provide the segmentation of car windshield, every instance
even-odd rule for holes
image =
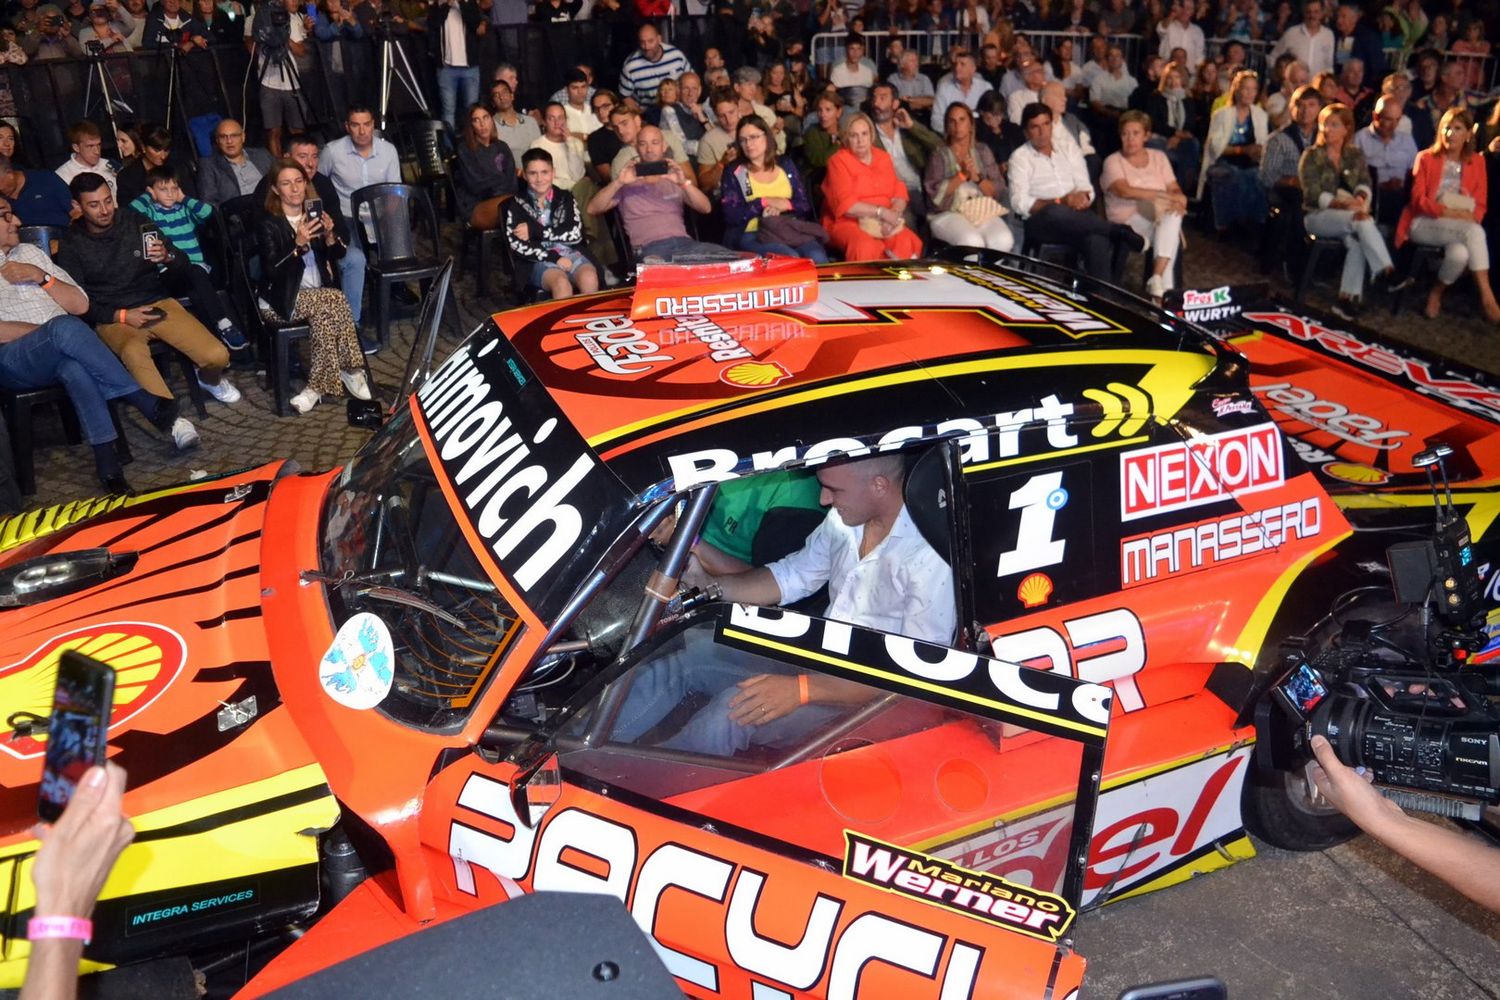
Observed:
[[[440,487],[409,410],[403,409],[342,472],[326,500],[321,534],[322,569],[331,584],[329,594],[336,628],[361,611],[381,617],[389,629],[395,649],[394,682],[379,709],[399,722],[443,730],[460,724],[522,627],[517,614],[482,570]]]

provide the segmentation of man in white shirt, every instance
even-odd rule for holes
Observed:
[[[700,541],[682,581],[685,586],[720,589],[725,600],[763,606],[796,603],[828,585],[830,619],[946,645],[952,641],[957,617],[951,569],[943,557],[926,542],[906,509],[903,497],[904,468],[902,456],[890,454],[820,468],[821,501],[831,510],[799,551],[764,567],[752,567]],[[619,712],[612,740],[633,742],[654,728],[692,691],[714,696],[663,747],[726,756],[755,745],[779,745],[794,740],[839,712],[869,701],[871,689],[820,674],[763,672],[765,661],[690,640],[680,652],[669,654],[638,673]]]
[[[1129,108],[1131,98],[1139,84],[1126,68],[1123,50],[1119,45],[1109,45],[1104,70],[1093,77],[1089,92],[1091,108],[1095,114],[1110,119],[1118,119],[1119,115]]]
[[[1107,36],[1101,34],[1093,37],[1089,44],[1089,58],[1084,64],[1081,71],[1086,85],[1091,87],[1096,79],[1107,71],[1108,50],[1111,44]]]
[[[972,53],[965,49],[953,49],[953,70],[940,81],[937,87],[930,123],[932,130],[942,135],[947,108],[953,103],[960,102],[977,112],[978,101],[983,94],[993,89],[989,83],[977,75],[977,63]]]
[[[285,130],[300,131],[306,127],[307,114],[300,94],[308,81],[303,78],[308,67],[303,60],[307,53],[306,39],[310,31],[310,20],[303,14],[301,0],[282,0],[286,10],[288,32],[286,46],[281,52],[257,50],[255,67],[258,75],[262,123],[267,131],[267,147],[274,158],[283,155],[282,138]],[[255,22],[261,8],[258,4],[245,21],[244,33],[247,40],[256,41]]]
[[[566,100],[564,107],[567,119],[567,127],[569,134],[581,141],[586,141],[589,135],[603,126],[589,105],[589,77],[581,70],[576,68],[568,72],[564,89]]]
[[[1163,59],[1170,59],[1173,49],[1181,48],[1185,51],[1187,59],[1186,67],[1190,77],[1205,57],[1206,47],[1204,34],[1201,28],[1192,22],[1194,4],[1189,0],[1178,0],[1173,5],[1171,17],[1159,24],[1157,29],[1160,40],[1158,52]]]
[[[1012,210],[1025,221],[1025,242],[1028,254],[1045,242],[1066,244],[1084,256],[1086,273],[1104,280],[1115,280],[1128,252],[1144,249],[1144,240],[1126,225],[1111,224],[1090,209],[1095,194],[1083,156],[1077,149],[1054,144],[1053,112],[1039,101],[1025,108],[1021,125],[1028,141],[1016,149],[1009,161],[1008,180]]]
[[[1009,121],[1018,126],[1021,122],[1021,114],[1025,107],[1042,100],[1041,92],[1046,83],[1046,76],[1042,62],[1031,56],[1025,56],[1017,68],[1023,81],[1023,87],[1014,91],[1007,97],[1007,116]]]
[[[915,112],[929,111],[935,99],[935,91],[932,83],[919,69],[919,58],[916,50],[908,49],[903,51],[899,59],[898,71],[888,76],[888,81],[911,110]]]
[[[108,183],[112,196],[116,194],[117,188],[116,172],[102,156],[102,133],[93,122],[85,120],[72,125],[68,131],[68,137],[73,151],[71,156],[54,171],[66,186],[78,174],[87,172],[102,175]]]
[[[830,71],[829,80],[839,91],[847,103],[852,105],[862,103],[868,95],[869,88],[873,86],[876,78],[874,66],[865,58],[866,46],[862,37],[850,35],[846,41],[844,61],[834,66]]]
[[[1332,71],[1334,66],[1335,42],[1334,33],[1324,26],[1326,12],[1322,0],[1307,0],[1303,6],[1303,21],[1286,29],[1267,57],[1267,63],[1271,64],[1284,53],[1290,52],[1305,64],[1313,76],[1326,71]]]

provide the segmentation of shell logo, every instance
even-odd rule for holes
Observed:
[[[136,622],[114,622],[88,626],[49,639],[22,660],[0,668],[0,705],[5,706],[5,713],[28,712],[44,717],[50,714],[61,653],[70,648],[111,665],[117,671],[113,708],[109,724],[111,731],[146,708],[169,687],[183,669],[186,657],[185,643],[177,632],[156,624]],[[46,732],[19,738],[13,730],[0,730],[0,750],[23,760],[39,756],[45,752]]]
[[[1358,485],[1383,485],[1391,479],[1389,474],[1379,469],[1360,463],[1335,462],[1324,465],[1322,471],[1333,478]]]
[[[1052,580],[1046,574],[1038,572],[1026,576],[1020,583],[1017,590],[1017,597],[1026,609],[1034,608],[1046,603],[1052,594],[1054,587]]]
[[[740,387],[755,388],[764,388],[773,386],[792,377],[792,373],[781,364],[773,361],[746,361],[726,367],[720,373],[720,379],[728,384]]]

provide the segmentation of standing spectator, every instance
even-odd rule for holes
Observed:
[[[1359,130],[1355,137],[1355,143],[1365,158],[1378,192],[1377,207],[1377,224],[1397,224],[1402,211],[1407,180],[1412,174],[1418,150],[1409,133],[1402,133],[1399,129],[1403,109],[1395,99],[1382,96],[1375,104],[1375,113],[1369,126]]]
[[[1179,250],[1187,200],[1164,153],[1145,146],[1150,130],[1150,119],[1140,111],[1127,111],[1118,123],[1122,148],[1105,159],[1101,183],[1104,190],[1106,216],[1110,222],[1127,224],[1151,246],[1155,263],[1146,283],[1147,294],[1158,303],[1173,286],[1173,262]]]
[[[241,41],[241,32],[236,18],[231,11],[220,8],[216,0],[195,0],[193,7],[193,16],[186,30],[189,37],[205,39],[205,45],[226,45]],[[334,18],[339,0],[333,0],[328,12],[330,18]],[[344,11],[343,15],[353,24],[353,17]],[[321,20],[319,26],[320,32],[324,24]]]
[[[1351,109],[1358,122],[1363,117],[1366,121],[1376,96],[1373,90],[1364,86],[1364,62],[1357,58],[1351,58],[1345,61],[1338,75],[1335,99]]]
[[[245,37],[257,47],[254,69],[259,81],[261,120],[267,131],[267,145],[273,158],[283,154],[283,136],[287,131],[298,132],[306,127],[307,115],[302,94],[309,83],[307,39],[313,28],[312,18],[304,13],[300,0],[281,0],[287,12],[287,34],[284,47],[262,48],[264,36],[276,29],[269,28],[258,36],[255,27],[256,17],[267,8],[257,7],[245,21]],[[176,0],[161,0],[168,4]]]
[[[1107,71],[1108,52],[1111,42],[1107,35],[1100,34],[1091,38],[1088,44],[1088,58],[1083,64],[1082,68],[1085,84],[1091,88],[1097,78]]]
[[[1467,66],[1465,88],[1470,91],[1483,91],[1488,89],[1485,85],[1485,71],[1492,45],[1484,38],[1485,29],[1483,20],[1476,17],[1469,21],[1465,27],[1463,37],[1452,44],[1451,51],[1460,55],[1459,61]]]
[[[659,31],[654,24],[646,23],[641,26],[637,36],[639,48],[626,59],[620,73],[620,91],[622,98],[633,98],[641,105],[652,103],[661,80],[678,77],[692,69],[686,57],[677,47],[662,42]]]
[[[215,126],[213,139],[217,152],[201,161],[199,173],[199,189],[204,200],[215,205],[221,205],[235,198],[253,193],[271,164],[271,157],[266,150],[246,146],[244,128],[239,122],[232,119],[224,119]]]
[[[1108,49],[1105,66],[1102,72],[1094,74],[1089,89],[1089,106],[1095,115],[1105,120],[1116,119],[1129,108],[1131,96],[1135,93],[1138,83],[1126,68],[1123,49],[1117,44],[1111,44]]]
[[[1371,213],[1372,190],[1371,179],[1362,154],[1353,142],[1354,126],[1352,111],[1336,103],[1326,106],[1319,114],[1319,132],[1315,145],[1304,151],[1298,170],[1303,192],[1304,224],[1309,234],[1317,237],[1341,239],[1347,248],[1338,299],[1332,311],[1342,319],[1353,320],[1363,294],[1367,265],[1371,273],[1389,283],[1393,277],[1392,262],[1384,240]]]
[[[771,132],[758,117],[751,115],[740,119],[736,132],[738,158],[722,173],[720,198],[726,229],[725,242],[730,248],[765,254],[802,257],[825,264],[829,259],[816,229],[811,201],[796,168],[787,157],[778,159]],[[792,226],[783,226],[766,220],[796,220]]]
[[[1206,53],[1206,43],[1202,28],[1193,22],[1194,4],[1189,0],[1174,0],[1170,18],[1157,25],[1157,32],[1159,39],[1158,52],[1165,59],[1171,60],[1173,51],[1180,48],[1185,51],[1184,67],[1192,74],[1204,60]]]
[[[532,116],[521,113],[517,110],[511,85],[503,80],[495,80],[490,86],[490,106],[496,134],[511,150],[514,162],[519,162],[521,156],[541,135],[540,127]]]
[[[1262,19],[1255,0],[1230,0],[1225,6],[1219,33],[1223,37],[1243,42],[1259,41],[1262,37]]]
[[[346,137],[330,142],[320,153],[317,170],[332,182],[343,215],[351,228],[340,264],[341,286],[356,327],[361,324],[366,260],[352,227],[367,224],[366,220],[354,217],[350,199],[354,191],[377,183],[399,183],[401,179],[399,157],[392,143],[375,135],[373,114],[367,106],[352,103],[346,114]],[[366,344],[368,352],[372,345]]]
[[[1447,15],[1439,13],[1433,16],[1425,33],[1422,37],[1420,42],[1424,47],[1440,53],[1448,53],[1453,40],[1451,36],[1451,24]]]
[[[903,51],[899,59],[897,72],[888,76],[888,82],[895,88],[898,95],[907,105],[911,111],[919,113],[930,109],[935,99],[935,92],[931,80],[920,71],[918,55],[915,50],[908,49]]]
[[[830,70],[829,79],[847,103],[854,105],[864,102],[876,78],[875,66],[865,58],[866,47],[863,38],[852,34],[845,40],[845,59]]]
[[[183,32],[187,27],[191,19],[190,13],[184,9],[180,0],[160,0],[147,14],[142,32],[140,49],[153,50],[178,46],[183,42]]]
[[[1404,208],[1396,234],[1398,248],[1409,239],[1418,244],[1443,247],[1444,256],[1423,313],[1430,319],[1440,314],[1444,294],[1466,269],[1472,273],[1485,319],[1492,323],[1500,322],[1500,309],[1489,280],[1489,249],[1482,225],[1487,209],[1488,179],[1485,157],[1471,146],[1475,127],[1471,116],[1464,110],[1454,109],[1443,116],[1434,145],[1417,154],[1411,197]]]
[[[1097,278],[1110,281],[1123,267],[1126,252],[1144,249],[1144,240],[1127,225],[1107,222],[1091,209],[1095,193],[1084,159],[1075,149],[1066,153],[1054,143],[1053,112],[1039,101],[1025,108],[1021,125],[1028,141],[1013,152],[1008,168],[1011,208],[1025,223],[1025,245],[1030,250],[1046,242],[1064,243],[1084,257],[1084,271]]]
[[[117,190],[117,179],[115,170],[102,156],[102,135],[99,129],[93,122],[85,120],[72,125],[67,132],[73,153],[55,172],[65,185],[81,173],[88,172],[103,176],[113,196]]]
[[[1437,86],[1444,59],[1439,51],[1428,48],[1415,53],[1408,61],[1408,72],[1412,85],[1412,92],[1410,104],[1421,100],[1433,91]]]
[[[1205,61],[1199,65],[1188,97],[1196,104],[1199,119],[1206,121],[1211,118],[1212,114],[1229,103],[1226,89],[1220,83],[1217,65],[1211,61]]]
[[[19,40],[24,55],[34,61],[68,58],[84,58],[85,51],[69,29],[61,9],[54,4],[47,4],[37,8],[38,19],[36,31],[22,34]]]
[[[1315,76],[1320,73],[1332,71],[1334,64],[1335,42],[1334,33],[1324,26],[1325,10],[1322,0],[1305,0],[1302,7],[1303,17],[1301,23],[1291,26],[1284,31],[1273,47],[1268,57],[1272,62],[1283,53],[1290,52],[1308,67],[1309,72]]]
[[[526,184],[515,197],[505,203],[503,223],[512,252],[520,259],[533,262],[528,284],[547,291],[553,299],[568,298],[576,290],[584,294],[599,290],[598,270],[581,251],[583,238],[580,212],[571,193],[554,185],[551,155],[544,149],[528,149],[523,158]]]
[[[469,108],[466,125],[458,153],[458,163],[454,178],[459,214],[473,230],[488,231],[498,228],[501,222],[504,202],[517,192],[517,172],[514,158],[508,145],[496,135],[492,116],[482,105],[474,104]]]
[[[1372,26],[1363,22],[1363,10],[1356,3],[1344,2],[1337,7],[1334,22],[1335,48],[1333,57],[1335,66],[1341,69],[1349,59],[1358,59],[1363,63],[1366,79],[1375,80],[1383,77],[1386,71],[1385,60],[1380,33]]]
[[[427,14],[427,33],[430,53],[438,68],[437,78],[442,117],[458,132],[458,110],[478,103],[480,80],[479,57],[479,39],[487,33],[488,25],[478,3],[473,0],[442,0],[429,3]]]
[[[1169,64],[1163,72],[1158,88],[1147,97],[1145,110],[1152,124],[1153,137],[1150,144],[1163,150],[1172,166],[1179,185],[1184,191],[1196,189],[1203,147],[1196,136],[1200,128],[1197,105],[1189,99],[1186,87],[1186,71],[1175,64]]]
[[[112,20],[109,8],[100,3],[89,9],[87,21],[78,33],[79,42],[86,46],[90,41],[98,43],[103,54],[130,52],[132,47],[127,36]]]
[[[903,222],[907,193],[896,174],[889,154],[874,147],[874,125],[866,114],[856,113],[844,124],[840,148],[829,160],[823,186],[824,199],[823,224],[830,234],[832,247],[847,261],[914,258],[921,254],[921,239]]]
[[[130,210],[118,210],[102,176],[87,173],[77,176],[69,187],[82,214],[64,239],[57,258],[58,264],[75,278],[90,300],[85,316],[143,389],[162,398],[172,398],[151,356],[150,341],[162,340],[187,356],[196,367],[200,385],[222,403],[231,404],[240,400],[240,393],[222,374],[229,361],[228,348],[178,303],[166,281],[166,273],[198,270],[181,258],[169,259],[165,245],[158,242],[149,256],[143,254],[138,224],[145,220]]]
[[[5,203],[0,200],[0,388],[15,391],[62,383],[78,418],[85,439],[93,449],[98,479],[108,493],[127,494],[132,491],[123,476],[116,448],[117,433],[108,408],[109,401],[120,398],[135,407],[161,431],[171,434],[179,421],[176,400],[154,396],[142,390],[88,325],[78,318],[88,310],[88,298],[74,279],[40,248],[19,242],[20,223]],[[191,424],[183,419],[179,430],[184,442],[197,440]]]
[[[925,173],[926,197],[934,212],[928,219],[933,237],[950,244],[1010,251],[1014,245],[1014,238],[1005,217],[1007,193],[1003,177],[991,150],[976,138],[975,116],[966,106],[956,103],[949,106],[946,120],[945,143],[928,161]]]
[[[587,213],[599,217],[618,206],[620,222],[639,262],[734,256],[722,247],[697,241],[688,236],[682,212],[686,206],[703,215],[711,211],[709,199],[696,185],[690,173],[682,170],[679,164],[667,160],[667,148],[661,129],[645,125],[637,138],[638,162],[628,163],[588,204]],[[637,175],[639,164],[667,162],[667,173],[644,176]]]
[[[973,54],[968,49],[956,49],[952,51],[953,68],[950,74],[944,77],[937,85],[931,120],[933,131],[942,129],[947,106],[955,101],[963,103],[972,110],[977,110],[979,98],[992,88],[988,82],[977,76],[977,66]]]
[[[1041,62],[1033,57],[1025,56],[1018,67],[1022,77],[1023,86],[1010,94],[1007,99],[1007,117],[1015,125],[1020,125],[1022,113],[1026,107],[1041,100],[1042,87],[1047,83],[1045,71]]]
[[[5,197],[22,225],[67,226],[71,221],[72,199],[67,187],[54,171],[28,170],[16,169],[7,156],[0,155],[0,196]]]
[[[913,119],[908,111],[900,105],[894,88],[889,83],[878,83],[872,91],[870,105],[876,147],[890,154],[897,176],[908,191],[908,225],[926,214],[926,198],[924,180],[930,156],[942,143],[941,137]]]
[[[307,178],[301,165],[289,159],[278,160],[269,172],[272,183],[257,230],[257,244],[265,272],[259,291],[263,314],[273,323],[304,319],[310,327],[311,358],[305,387],[288,401],[298,413],[307,413],[326,395],[341,396],[345,390],[356,399],[369,400],[371,396],[355,324],[345,295],[339,290],[335,269],[347,243],[327,213],[312,215],[305,211]]]
[[[1268,212],[1265,195],[1258,181],[1258,168],[1268,136],[1268,122],[1264,111],[1255,103],[1258,92],[1258,80],[1252,71],[1243,71],[1231,82],[1231,103],[1213,114],[1209,126],[1202,171],[1199,180],[1199,196],[1211,189],[1216,230],[1223,236],[1236,224],[1262,225]]]

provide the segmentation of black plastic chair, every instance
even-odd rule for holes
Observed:
[[[1296,284],[1294,300],[1299,305],[1303,303],[1308,289],[1316,275],[1320,263],[1326,255],[1337,254],[1340,260],[1348,251],[1341,237],[1318,237],[1308,232],[1304,237],[1303,244],[1306,250],[1306,259]]]
[[[278,416],[288,416],[291,412],[289,405],[292,349],[296,343],[311,338],[311,327],[305,320],[278,322],[265,319],[257,305],[257,281],[251,276],[263,273],[253,231],[254,207],[247,204],[235,206],[230,202],[221,208],[231,244],[240,250],[231,257],[233,289],[232,297],[249,304],[245,311],[257,340],[262,346],[262,356],[266,364],[266,384],[273,397],[273,409]]]
[[[23,495],[34,495],[36,491],[35,470],[35,416],[38,409],[48,407],[55,408],[60,416],[66,443],[73,445],[81,443],[82,435],[76,412],[66,391],[60,384],[28,389],[0,391],[0,407],[9,431],[18,488]],[[116,452],[122,465],[131,462],[133,458],[119,415],[119,401],[111,401],[109,408],[116,431]]]
[[[41,249],[50,256],[54,256],[61,241],[66,231],[66,227],[56,226],[34,225],[36,226],[22,226],[19,230],[19,242],[30,244]]]
[[[449,125],[442,120],[418,119],[400,122],[395,129],[398,149],[403,161],[412,168],[413,183],[426,189],[440,199],[445,216],[450,219],[456,218],[456,201],[453,188],[454,183],[451,162],[455,154],[455,141]]]
[[[464,256],[465,271],[471,258],[475,263],[476,292],[482,298],[489,294],[489,273],[497,256],[501,265],[507,269],[507,274],[514,274],[510,269],[511,257],[504,229],[480,230],[466,224],[461,246]],[[469,258],[470,246],[474,248],[473,257]],[[498,243],[500,250],[494,249]]]
[[[439,225],[431,199],[425,189],[409,184],[381,183],[358,189],[351,196],[351,220],[366,256],[367,278],[376,282],[375,317],[378,340],[382,347],[389,345],[391,286],[413,281],[426,282],[437,276],[443,264]],[[415,230],[425,227],[432,241],[431,253],[420,253]]]

